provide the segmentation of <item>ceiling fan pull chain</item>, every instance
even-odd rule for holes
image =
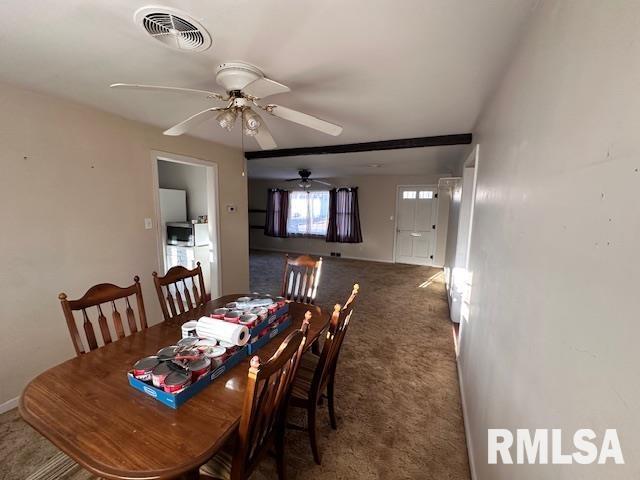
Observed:
[[[244,137],[243,128],[240,128],[241,146],[241,150],[243,154],[243,159],[244,157],[245,150],[244,141]],[[241,112],[241,126],[245,125],[244,124],[244,108]]]

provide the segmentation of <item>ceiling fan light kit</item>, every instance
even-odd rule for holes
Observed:
[[[212,107],[195,114],[164,132],[167,135],[180,135],[215,116],[219,126],[230,132],[233,128],[239,115],[242,120],[242,130],[245,135],[253,137],[262,150],[276,149],[277,145],[263,119],[253,108],[259,109],[273,116],[335,136],[341,135],[342,127],[307,114],[274,104],[263,105],[258,101],[268,96],[289,92],[289,87],[268,78],[255,66],[241,62],[227,62],[219,65],[216,70],[216,82],[225,90],[226,95],[217,92],[176,87],[120,83],[112,84],[110,88],[121,89],[130,89],[160,92],[188,94],[211,100],[228,102],[225,107]]]
[[[232,130],[236,120],[237,115],[235,110],[230,109],[226,109],[221,112],[216,118],[217,121],[220,127],[228,131]]]
[[[312,173],[309,169],[300,169],[298,172],[299,178],[294,178],[285,180],[285,182],[300,182],[296,185],[300,188],[307,190],[311,188],[312,182],[315,183],[330,187],[335,187],[331,183],[320,180],[312,179],[310,177]]]
[[[260,116],[251,109],[247,109],[243,111],[244,134],[250,136],[256,136],[262,123],[262,120]]]

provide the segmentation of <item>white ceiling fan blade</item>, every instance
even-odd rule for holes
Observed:
[[[312,182],[318,183],[327,186],[332,186],[334,185],[328,182],[322,181],[320,180],[310,179],[308,179]]]
[[[164,135],[175,136],[182,135],[195,126],[211,118],[216,115],[218,111],[224,110],[228,107],[215,107],[199,112],[174,126],[163,132]]]
[[[267,105],[267,111],[273,115],[298,124],[335,136],[340,135],[343,129],[341,126],[330,123],[313,116],[277,105]]]
[[[215,92],[193,89],[177,87],[173,87],[149,85],[133,84],[117,83],[110,85],[110,88],[119,89],[141,90],[162,91],[170,93],[179,93],[194,94],[206,98],[215,98],[223,101],[228,99],[227,97]]]
[[[264,98],[276,94],[289,92],[290,88],[277,82],[264,77],[262,77],[248,84],[242,89],[243,93],[250,95],[257,98]]]
[[[258,132],[254,137],[256,141],[259,145],[262,150],[269,150],[277,148],[277,145],[271,133],[263,120],[259,128],[258,127]]]

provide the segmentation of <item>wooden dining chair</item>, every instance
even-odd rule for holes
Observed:
[[[251,359],[242,414],[237,434],[234,440],[228,444],[206,464],[200,470],[200,479],[218,479],[243,480],[249,477],[260,461],[272,446],[275,450],[278,478],[282,480],[286,478],[284,455],[284,424],[287,404],[292,384],[304,349],[311,312],[307,312],[301,329],[292,333],[285,339],[276,352],[266,363],[261,363],[259,357],[255,356]]]
[[[313,456],[316,463],[321,465],[321,458],[318,447],[316,429],[316,416],[317,408],[324,396],[325,388],[331,427],[335,430],[337,426],[335,411],[334,393],[335,387],[335,374],[339,355],[353,311],[353,307],[359,291],[359,285],[355,284],[351,294],[344,306],[335,305],[320,356],[311,352],[307,353],[302,357],[296,378],[293,383],[290,406],[307,409],[307,429],[294,425],[289,425],[291,428],[308,431]]]
[[[169,269],[164,276],[159,276],[157,272],[152,273],[156,290],[163,314],[165,320],[169,320],[178,316],[188,316],[190,311],[195,309],[207,303],[210,298],[205,291],[204,279],[201,267],[198,261],[196,268],[190,270],[182,266],[175,266]]]
[[[289,257],[289,255],[285,255],[285,261],[281,295],[287,299],[296,302],[314,304],[321,273],[322,261],[322,257],[316,258],[307,255],[303,255],[296,258]]]
[[[59,293],[59,298],[75,350],[78,356],[98,348],[99,344],[94,327],[95,321],[90,320],[90,314],[86,311],[92,307],[96,307],[97,322],[103,345],[111,343],[113,338],[113,332],[116,340],[127,336],[117,303],[120,303],[126,316],[128,329],[130,334],[148,328],[139,277],[135,276],[133,285],[124,288],[108,283],[99,284],[92,287],[78,300],[67,300],[67,293]],[[81,323],[84,334],[84,343],[81,337],[74,313],[76,311],[82,311]],[[135,315],[129,297],[135,297],[138,311],[138,324]],[[111,330],[105,312],[109,313],[110,309],[113,328]]]

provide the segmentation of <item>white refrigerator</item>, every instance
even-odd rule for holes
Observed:
[[[169,189],[159,188],[160,204],[160,221],[164,248],[165,272],[173,266],[179,265],[192,270],[200,261],[207,291],[210,291],[210,242],[207,237],[204,242],[199,240],[203,237],[199,234],[204,230],[208,231],[208,224],[199,224],[195,226],[198,232],[196,246],[180,246],[167,244],[167,223],[189,223],[190,221],[187,217],[186,190]]]

